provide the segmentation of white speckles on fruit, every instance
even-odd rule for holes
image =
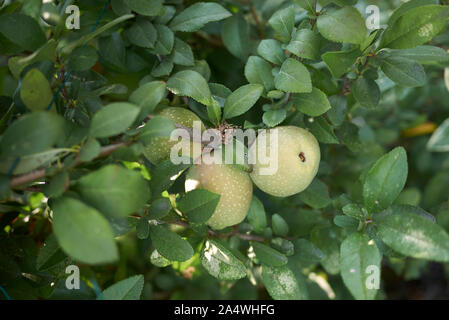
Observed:
[[[187,192],[195,188],[203,188],[215,193],[220,194],[220,200],[214,213],[207,223],[213,229],[220,229],[240,223],[245,219],[251,202],[253,189],[251,180],[246,172],[240,170],[232,165],[220,164],[198,164],[190,168],[186,178],[185,188]]]
[[[253,166],[253,170],[250,175],[252,180],[262,191],[275,196],[284,197],[299,193],[309,186],[318,171],[320,159],[320,150],[318,142],[312,134],[306,130],[295,126],[281,126],[259,134],[257,140],[251,147],[249,151],[250,155],[256,162]],[[265,165],[259,162],[256,157],[257,153],[257,149],[264,145],[264,140],[267,149],[266,153],[270,154],[274,152],[274,157],[277,157],[278,169],[274,174],[267,175],[262,173],[261,169],[268,168],[269,164]],[[277,130],[278,134],[278,149],[270,145],[269,135],[272,130]]]

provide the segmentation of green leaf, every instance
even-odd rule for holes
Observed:
[[[376,107],[379,103],[381,94],[380,90],[377,84],[374,80],[365,78],[360,76],[351,86],[351,91],[357,101],[361,106],[372,109]]]
[[[150,207],[148,211],[148,218],[151,219],[160,219],[166,216],[170,211],[172,207],[169,199],[167,198],[160,198],[153,200]]]
[[[337,79],[341,77],[344,74],[350,71],[352,66],[356,61],[357,58],[362,54],[359,48],[354,49],[349,51],[341,51],[327,52],[321,56],[323,60],[328,67],[333,77]]]
[[[164,116],[155,116],[147,122],[138,136],[138,140],[144,144],[144,145],[150,143],[153,138],[158,137],[170,137],[171,133],[176,129],[174,122],[170,119]]]
[[[331,41],[338,42],[342,42],[356,44],[360,44],[365,40],[367,31],[363,17],[357,9],[351,6],[347,6],[334,11],[328,11],[318,17],[317,22],[318,31],[323,35],[323,37]]]
[[[297,4],[304,9],[306,9],[308,11],[313,13],[314,11],[314,0],[294,0],[296,4]]]
[[[283,121],[285,120],[287,114],[285,109],[274,109],[276,110],[271,110],[264,112],[262,119],[263,119],[263,123],[267,125],[269,127],[274,127],[278,125]]]
[[[219,124],[221,119],[222,113],[222,108],[219,102],[214,98],[214,102],[208,105],[207,108],[207,112],[209,120],[213,123],[217,125]],[[224,103],[223,101],[223,105],[224,107]]]
[[[357,231],[359,225],[359,221],[351,217],[350,217],[343,215],[336,215],[333,220],[334,224],[342,228],[346,229],[347,232],[350,233]]]
[[[152,23],[142,17],[138,17],[135,23],[132,24],[130,28],[126,29],[124,33],[131,44],[135,45],[140,47],[153,49],[155,44],[158,37],[158,33],[156,28],[154,27]]]
[[[405,213],[403,214],[393,214],[382,220],[377,223],[378,233],[382,241],[399,253],[416,258],[444,262],[449,262],[449,236],[445,230],[440,226],[421,216],[411,213]]]
[[[224,113],[223,115],[226,119],[235,117],[240,115],[246,112],[256,103],[263,91],[263,87],[259,84],[249,84],[240,87],[233,92],[226,100],[224,107]]]
[[[375,244],[374,240],[372,240],[365,234],[357,233],[353,233],[346,238],[341,245],[340,252],[340,265],[342,278],[346,286],[354,297],[359,300],[370,300],[376,297],[378,281],[373,283],[373,277],[378,276],[377,281],[380,280],[381,255]]]
[[[220,199],[220,195],[209,191],[205,189],[197,189],[186,193],[184,197],[179,201],[178,205],[178,209],[186,216],[188,220],[194,223],[204,223],[209,220],[213,213],[214,213]]]
[[[94,114],[91,121],[89,135],[96,138],[102,138],[117,135],[127,130],[132,124],[140,112],[140,108],[132,104],[124,102],[115,102],[107,105]]]
[[[69,57],[68,62],[68,66],[71,70],[76,71],[82,71],[89,70],[93,66],[94,66],[98,59],[98,56],[96,51],[93,47],[89,46],[84,46],[76,48],[72,51]]]
[[[150,187],[153,194],[158,195],[169,188],[175,181],[172,177],[177,177],[182,171],[191,166],[190,161],[186,164],[182,163],[178,164],[173,164],[169,158],[168,160],[164,161],[156,167],[156,168],[152,170],[151,174]]]
[[[193,66],[194,64],[194,58],[193,53],[190,47],[187,43],[176,37],[175,36],[174,43],[174,47],[172,53],[172,59],[173,63],[180,65],[187,66]]]
[[[287,265],[276,267],[262,265],[262,276],[263,282],[268,292],[273,299],[278,300],[299,300],[308,299],[308,294],[304,279],[300,270],[296,267],[291,265]]]
[[[173,49],[174,45],[174,34],[172,30],[170,30],[167,26],[159,24],[155,25],[156,31],[157,29],[158,36],[157,40],[154,46],[153,52],[156,54],[167,55],[171,53]]]
[[[407,177],[408,171],[407,156],[405,150],[401,147],[397,147],[376,161],[376,162],[371,168],[366,176],[363,188],[363,197],[365,206],[368,211],[371,212],[379,211],[390,206],[400,193],[404,187]]]
[[[53,162],[69,153],[70,149],[60,148],[53,148],[45,151],[23,156],[20,157],[19,161],[12,174],[21,174],[29,172],[38,168],[43,167],[49,165]],[[17,156],[7,156],[6,158],[2,158],[0,162],[0,173],[6,174],[10,169],[17,158]]]
[[[325,228],[318,226],[311,231],[310,240],[324,255],[320,262],[326,271],[330,274],[338,274],[340,271],[340,266],[339,261],[340,253],[338,241],[337,236],[333,229],[327,227]]]
[[[184,261],[189,260],[193,256],[194,252],[192,247],[189,242],[180,237],[179,235],[169,230],[166,226],[160,225],[150,226],[150,237],[154,246],[161,255],[167,259],[171,261]]]
[[[162,256],[159,254],[157,250],[153,250],[153,251],[150,256],[150,262],[154,265],[160,268],[166,267],[167,266],[173,263],[173,262],[166,259]]]
[[[268,62],[257,56],[250,56],[247,61],[244,72],[245,76],[249,83],[254,84],[260,84],[264,86],[267,91],[274,88],[274,79],[271,71],[272,67]]]
[[[60,116],[54,113],[48,112],[32,112],[24,115],[10,125],[3,135],[0,144],[0,150],[3,157],[6,155],[11,156],[24,156],[45,151],[53,146],[61,136],[64,136],[64,119]]]
[[[319,58],[321,40],[319,35],[313,31],[308,29],[301,29],[296,31],[296,32],[292,39],[286,48],[289,51],[298,57],[307,59],[316,60]]]
[[[52,100],[53,94],[49,83],[45,76],[38,69],[34,68],[27,72],[22,81],[20,88],[20,97],[27,108],[33,111],[45,111],[49,105]]]
[[[449,14],[449,7],[441,5],[427,5],[414,8],[407,11],[395,20],[385,31],[382,38],[379,48],[386,47],[396,49],[400,49],[413,48],[429,41],[438,34],[445,28]]]
[[[310,264],[319,262],[325,255],[314,245],[306,239],[296,239],[294,242],[294,249],[295,253],[292,258],[302,263],[306,264]]]
[[[92,264],[105,264],[114,262],[118,260],[118,251],[113,237],[114,237],[112,230],[108,222],[99,212],[83,203],[78,200],[66,197],[62,197],[55,200],[50,204],[53,211],[53,230],[60,246],[71,257],[83,263]]]
[[[306,125],[319,142],[326,144],[339,144],[339,141],[334,132],[334,130],[330,124],[326,120],[326,119],[321,116],[316,118],[309,118]]]
[[[272,217],[272,226],[273,232],[275,235],[282,236],[287,236],[287,235],[289,231],[289,227],[286,221],[278,214],[273,214]]]
[[[221,37],[225,46],[231,54],[245,61],[248,56],[250,50],[249,29],[248,25],[244,17],[240,14],[235,14],[224,22],[221,31]]]
[[[232,15],[227,10],[220,5],[216,3],[210,3],[198,2],[185,9],[177,15],[175,17],[170,23],[170,28],[174,31],[192,32],[197,31],[203,27],[206,24],[210,22],[217,21],[230,17]]]
[[[440,1],[436,0],[409,0],[409,1],[402,3],[393,13],[388,20],[388,25],[390,26],[394,25],[394,24],[398,18],[411,9],[422,6],[427,5],[436,4]]]
[[[54,233],[51,233],[45,241],[45,243],[40,247],[39,254],[36,260],[36,266],[37,270],[45,270],[63,261],[66,257],[66,256],[61,249],[58,243]]]
[[[367,215],[366,214],[359,205],[351,203],[346,205],[342,208],[343,213],[347,216],[350,217],[357,219],[361,221],[364,221]]]
[[[231,251],[218,241],[209,238],[205,243],[201,252],[200,260],[203,266],[211,275],[220,280],[237,280],[246,277],[246,269],[244,264],[237,258],[233,255]]]
[[[148,238],[149,236],[149,231],[150,227],[149,222],[146,218],[147,217],[143,217],[141,218],[140,218],[136,226],[136,235],[138,239],[144,240]]]
[[[124,0],[127,7],[139,14],[141,15],[148,16],[155,16],[162,15],[164,9],[163,4],[163,0],[152,0],[150,1],[146,0]]]
[[[84,162],[88,162],[92,160],[98,156],[101,150],[101,146],[99,142],[95,139],[93,138],[89,138],[84,144],[81,148],[81,149],[79,153],[79,157],[80,161]]]
[[[323,114],[331,108],[331,106],[327,97],[322,91],[314,87],[313,87],[311,93],[304,93],[294,94],[291,99],[293,107],[294,107],[301,112],[309,116],[315,117]]]
[[[411,60],[405,58],[392,56],[393,57],[387,57],[381,60],[381,68],[385,75],[393,81],[399,85],[407,87],[413,87],[422,86],[426,83],[427,79],[426,74],[423,67],[418,62]]]
[[[44,186],[43,190],[46,196],[50,198],[53,197],[58,197],[62,195],[66,190],[69,186],[69,176],[67,172],[68,171],[61,171],[61,172],[52,177],[49,183],[48,183]]]
[[[276,89],[281,90],[286,92],[301,93],[307,93],[312,92],[312,86],[311,81],[310,74],[306,67],[300,62],[292,58],[287,58],[283,63],[279,72],[275,77],[275,85]]]
[[[280,42],[276,40],[272,39],[265,39],[260,42],[258,47],[257,49],[257,53],[262,57],[268,61],[277,65],[281,65],[285,59],[286,58]]]
[[[20,78],[20,74],[25,67],[34,63],[42,61],[49,60],[55,62],[56,54],[56,50],[57,44],[54,39],[50,39],[41,47],[37,50],[31,54],[27,56],[22,56],[10,57],[8,60],[8,66],[11,72],[16,79]]]
[[[257,233],[261,233],[267,226],[267,220],[265,210],[263,205],[261,201],[255,196],[253,196],[252,199],[250,207],[248,211],[247,219],[250,224],[254,229]]]
[[[88,174],[79,179],[76,186],[76,189],[83,199],[88,203],[99,210],[106,215],[114,217],[125,217],[143,207],[150,198],[150,190],[146,181],[139,172],[123,168],[117,165],[110,164]]]
[[[199,102],[205,105],[211,104],[211,93],[207,82],[202,75],[195,71],[190,70],[180,71],[169,78],[166,84],[167,85],[167,89],[177,95],[186,96],[190,97]]]
[[[391,56],[400,57],[416,61],[423,64],[429,64],[437,62],[441,63],[445,63],[449,62],[449,53],[445,50],[439,47],[435,46],[426,45],[422,45],[414,48],[404,49],[383,49],[379,53],[379,55],[384,54]]]
[[[252,242],[252,246],[255,254],[260,263],[264,265],[275,267],[283,266],[288,263],[288,258],[283,254],[276,250],[264,244],[257,242]]]
[[[10,13],[0,15],[0,33],[11,42],[28,51],[35,51],[46,42],[46,37],[40,26],[34,19],[27,15],[19,13]]]
[[[162,81],[153,81],[143,84],[130,94],[129,101],[141,107],[141,114],[146,115],[152,113],[157,105],[164,97],[166,92],[165,83]]]
[[[320,209],[328,206],[331,202],[329,195],[328,187],[321,181],[315,178],[310,185],[304,191],[299,194],[299,199],[311,207],[315,209]]]
[[[448,118],[438,127],[432,135],[427,144],[427,148],[429,151],[438,152],[445,152],[449,151],[449,118]]]
[[[268,21],[270,25],[275,31],[275,32],[278,37],[282,42],[286,42],[290,41],[292,32],[294,27],[295,19],[295,12],[293,6],[289,6],[289,7],[276,11]]]
[[[140,300],[140,296],[141,296],[144,284],[144,279],[143,275],[136,275],[123,280],[116,283],[112,285],[103,291],[103,300]]]

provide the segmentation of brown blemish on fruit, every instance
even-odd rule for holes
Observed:
[[[305,156],[303,152],[301,152],[299,153],[299,157],[303,163],[304,161],[305,163],[306,159]]]

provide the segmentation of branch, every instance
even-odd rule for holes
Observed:
[[[41,169],[15,177],[10,180],[10,184],[11,188],[14,188],[34,181],[42,178],[46,176],[46,169]],[[106,156],[110,154],[118,149],[123,146],[129,145],[132,142],[130,141],[126,142],[123,142],[106,146],[101,148],[99,155],[94,159],[97,159]],[[72,167],[75,167],[83,163],[77,156]]]

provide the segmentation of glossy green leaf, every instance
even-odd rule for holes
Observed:
[[[360,44],[365,40],[367,31],[363,17],[357,9],[351,6],[347,6],[334,11],[328,11],[318,17],[317,22],[317,26],[319,31],[323,37],[331,41],[338,42],[342,42],[356,44]]]
[[[310,185],[302,192],[299,195],[299,199],[311,207],[317,209],[323,208],[329,205],[331,202],[329,195],[328,187],[321,181],[315,178]]]
[[[46,42],[46,37],[44,33],[36,20],[27,15],[20,13],[9,13],[0,15],[0,33],[11,42],[26,50],[31,51],[36,50]]]
[[[136,275],[120,281],[115,283],[103,291],[103,300],[140,300],[140,296],[141,296],[144,284],[144,279],[143,275]]]
[[[274,127],[278,125],[283,121],[285,120],[287,114],[285,109],[277,109],[273,110],[269,110],[265,112],[264,113],[262,119],[264,124],[265,124],[269,127]]]
[[[55,199],[51,206],[53,213],[53,229],[59,244],[66,254],[81,262],[91,264],[105,264],[115,262],[118,258],[118,251],[114,241],[112,229],[106,219],[97,211],[78,200],[66,197]]]
[[[427,144],[427,149],[434,152],[448,152],[449,150],[449,119],[446,119],[435,131],[430,138]]]
[[[379,211],[390,206],[400,193],[404,186],[407,178],[408,172],[407,156],[405,150],[401,147],[397,147],[376,161],[376,162],[371,168],[366,176],[363,188],[363,197],[365,206],[368,211],[371,212]]]
[[[227,97],[224,107],[223,114],[224,118],[232,118],[240,115],[248,111],[257,101],[261,95],[263,91],[263,87],[258,84],[249,84],[240,87]]]
[[[262,57],[268,61],[277,65],[281,65],[282,63],[286,58],[280,42],[276,40],[272,39],[265,39],[260,42],[258,47],[257,49],[257,53]]]
[[[186,216],[188,220],[194,223],[205,223],[212,215],[214,213],[220,199],[220,195],[209,191],[205,189],[197,189],[186,193],[186,195],[179,201],[178,205],[178,209]]]
[[[379,87],[375,81],[371,79],[368,79],[363,77],[359,77],[351,86],[351,91],[357,101],[360,105],[364,107],[373,109],[379,104],[381,93]]]
[[[263,282],[268,292],[273,299],[278,300],[299,300],[308,299],[308,294],[304,279],[300,271],[297,267],[291,265],[287,265],[276,267],[262,265],[262,276]]]
[[[9,156],[24,156],[41,152],[51,148],[64,133],[64,119],[60,116],[51,112],[33,112],[22,116],[17,120],[12,123],[4,133],[0,142],[0,148],[2,157]]]
[[[173,49],[174,45],[174,35],[173,31],[169,28],[167,26],[163,25],[156,24],[155,27],[157,31],[158,35],[158,37],[156,42],[154,46],[153,52],[156,54],[167,55],[171,53]]]
[[[273,216],[272,214],[272,226],[273,232],[275,235],[282,236],[287,236],[287,235],[289,231],[289,227],[286,221],[278,214],[274,214]]]
[[[247,219],[256,232],[260,233],[266,228],[267,224],[267,220],[265,210],[263,205],[261,201],[255,196],[253,196],[252,199],[250,207],[248,211]]]
[[[76,189],[83,199],[88,203],[106,215],[114,217],[125,217],[133,213],[143,207],[150,198],[150,190],[146,181],[139,172],[123,168],[117,165],[110,164],[105,166],[98,170],[85,175],[77,181]]]
[[[139,114],[140,108],[133,104],[122,102],[115,102],[104,107],[94,114],[91,123],[89,133],[91,137],[100,138],[112,136],[119,134],[127,130],[131,125]]]
[[[283,63],[279,72],[275,77],[275,83],[276,89],[281,90],[286,92],[301,93],[307,93],[312,92],[312,86],[311,81],[310,74],[306,67],[300,62],[292,58],[287,58]]]
[[[165,83],[161,81],[152,81],[144,84],[130,94],[129,101],[141,107],[141,113],[145,115],[152,113],[157,105],[164,97],[166,92],[165,87]]]
[[[190,47],[187,43],[180,39],[176,37],[175,36],[174,43],[174,47],[172,53],[172,57],[173,63],[180,65],[187,66],[193,66],[194,64],[194,58],[193,53]]]
[[[177,15],[174,18],[170,23],[170,28],[174,31],[192,32],[196,31],[200,29],[206,24],[210,22],[217,21],[230,17],[232,15],[227,10],[217,3],[212,3],[198,2],[185,9]]]
[[[163,0],[153,0],[149,1],[145,0],[124,0],[127,7],[139,14],[141,15],[150,16],[157,16],[163,14]]]
[[[240,14],[236,14],[231,17],[224,22],[221,31],[221,36],[224,44],[231,54],[243,60],[247,58],[250,50],[249,27],[244,17]]]
[[[268,91],[274,88],[274,78],[271,72],[272,67],[268,62],[257,56],[250,56],[247,61],[244,72],[245,76],[249,83],[254,84],[260,84],[264,86],[267,91]]]
[[[308,29],[301,29],[297,30],[295,34],[286,48],[289,51],[298,57],[308,59],[314,60],[318,59],[320,51],[321,40],[319,35],[313,31]]]
[[[327,52],[321,56],[323,60],[328,67],[333,77],[337,79],[341,77],[344,74],[350,71],[357,58],[362,54],[359,48],[354,49],[349,51],[339,51]]]
[[[295,12],[293,6],[289,6],[289,7],[276,11],[268,21],[270,25],[275,31],[276,34],[281,41],[286,42],[290,41],[292,32],[294,27],[295,19]]]
[[[176,128],[174,122],[170,119],[166,117],[162,116],[155,116],[147,122],[138,136],[138,140],[144,144],[144,145],[150,143],[153,138],[158,137],[169,137]]]
[[[150,207],[148,211],[148,218],[151,219],[160,219],[166,216],[170,211],[172,207],[169,199],[167,198],[160,198],[153,200]]]
[[[167,89],[177,95],[186,96],[190,97],[199,102],[203,104],[208,105],[211,101],[211,93],[208,84],[202,75],[195,71],[189,70],[185,70],[177,73],[170,77],[166,84],[167,85]]]
[[[308,93],[304,93],[294,94],[291,101],[294,108],[307,115],[314,117],[319,116],[323,114],[331,108],[331,106],[327,97],[322,91],[317,88],[313,87],[312,92]]]
[[[171,261],[184,261],[188,260],[193,256],[194,252],[192,247],[189,242],[180,237],[179,235],[169,230],[166,226],[162,225],[158,225],[156,226],[150,226],[150,237],[154,246],[162,256]]]
[[[393,81],[399,85],[407,87],[413,87],[422,86],[426,83],[427,79],[424,69],[418,62],[401,57],[392,56],[382,59],[381,64],[381,68],[384,73]]]
[[[70,70],[77,71],[82,71],[89,70],[93,66],[94,66],[98,59],[98,56],[96,51],[93,47],[89,46],[83,46],[77,48],[73,50],[69,57],[68,62],[68,66]]]
[[[316,118],[308,118],[306,124],[306,125],[319,142],[326,144],[337,144],[340,142],[334,132],[334,130],[330,124],[328,123],[326,119],[321,116]]]
[[[145,19],[140,17],[139,16],[134,24],[124,32],[127,38],[132,44],[140,47],[153,49],[155,44],[158,37],[158,33],[156,28],[154,27],[152,23]]]
[[[346,238],[341,245],[340,252],[340,264],[342,278],[346,286],[354,297],[359,300],[370,300],[375,298],[380,280],[381,255],[374,241],[369,238],[366,234],[358,233],[353,233]]]

